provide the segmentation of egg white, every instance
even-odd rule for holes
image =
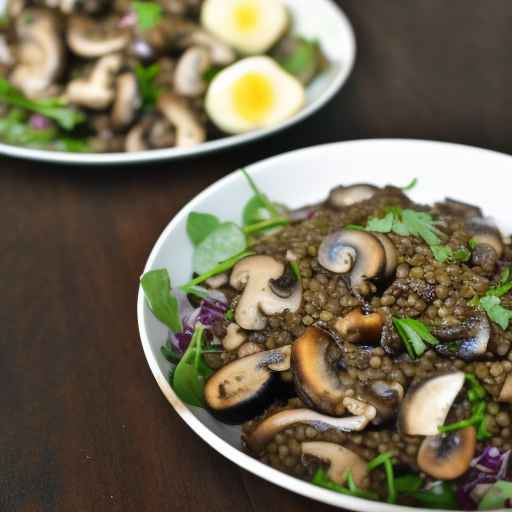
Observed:
[[[305,100],[305,93],[302,84],[291,75],[286,72],[270,58],[262,56],[260,57],[248,57],[230,66],[222,71],[213,79],[206,94],[205,105],[207,113],[214,124],[225,132],[233,134],[242,133],[279,124],[292,116],[303,107]],[[240,95],[238,86],[244,83],[250,75],[249,85],[254,82],[264,85],[263,92],[244,89]],[[253,100],[252,104],[241,102],[239,98]],[[255,102],[259,104],[260,108],[254,106]]]
[[[204,27],[225,43],[230,45],[241,53],[249,55],[253,54],[264,53],[273,46],[286,30],[288,25],[288,12],[281,0],[206,0],[203,4],[201,12],[201,22]]]

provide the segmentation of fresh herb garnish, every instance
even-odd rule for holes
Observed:
[[[186,403],[193,406],[204,407],[204,388],[207,378],[214,372],[207,365],[203,358],[203,347],[202,343],[204,330],[204,326],[198,324],[195,330],[189,345],[185,353],[177,365],[173,374],[172,387],[179,398]]]
[[[245,226],[242,230],[245,234],[250,234],[267,230],[272,228],[289,224],[289,219],[282,217],[275,217],[273,218],[256,223]]]
[[[50,98],[38,100],[31,100],[27,98],[17,89],[5,79],[0,79],[0,103],[3,103],[30,111],[35,112],[55,121],[65,130],[73,130],[78,124],[83,123],[86,119],[85,115],[72,107],[67,106],[65,102],[58,98]]]
[[[498,480],[489,488],[479,503],[479,510],[495,510],[509,508],[512,502],[512,482],[502,480]]]
[[[413,189],[417,186],[418,182],[418,178],[415,177],[405,186],[400,189],[403,191],[409,191]]]
[[[161,88],[156,84],[156,80],[160,72],[160,65],[156,63],[149,66],[145,67],[140,64],[135,65],[135,74],[142,101],[142,108],[146,111],[150,111],[154,109],[159,97],[161,93]]]
[[[419,320],[410,318],[393,318],[393,324],[404,344],[409,356],[413,359],[422,355],[427,349],[426,343],[430,345],[435,345],[439,342],[431,333],[426,324]]]
[[[454,484],[452,482],[444,481],[437,481],[432,484],[428,490],[419,490],[403,493],[412,497],[422,505],[431,508],[454,509],[458,508],[458,506]]]
[[[393,225],[395,221],[395,215],[391,212],[389,212],[382,218],[371,217],[368,221],[366,230],[382,233],[388,233],[392,231]]]
[[[224,67],[216,66],[211,66],[203,73],[202,78],[204,82],[209,83],[210,83],[223,68]]]
[[[320,487],[342,494],[373,500],[378,500],[378,496],[375,492],[363,490],[356,486],[350,471],[347,475],[347,487],[338,484],[332,481],[328,476],[324,468],[318,468],[315,473],[313,478],[312,483]]]
[[[249,184],[253,192],[255,197],[259,198],[259,208],[267,210],[270,218],[277,217],[281,216],[276,205],[272,202],[269,199],[264,193],[260,191],[253,179],[250,176],[244,168],[241,171],[245,177]],[[247,215],[246,213],[246,209],[253,198],[249,202],[244,209],[244,213],[243,216],[245,221]],[[247,224],[254,223],[254,218],[251,222],[245,223]],[[265,220],[260,218],[259,217],[258,221]]]
[[[302,281],[300,280],[302,279],[300,269],[298,263],[295,261],[291,261],[290,264],[290,266],[294,274],[298,281]]]
[[[315,40],[311,40],[301,37],[295,37],[291,40],[285,40],[280,47],[278,47],[274,55],[276,60],[280,65],[284,69],[305,84],[309,82],[321,68],[323,63],[323,55],[319,43]]]
[[[174,346],[173,346],[169,343],[166,344],[161,346],[161,352],[164,357],[170,362],[176,366],[179,362],[182,356],[175,348]]]
[[[512,290],[512,275],[511,268],[507,267],[502,271],[498,283],[487,291],[483,297],[475,297],[468,303],[472,306],[476,306],[480,305],[485,311],[490,319],[499,325],[503,330],[507,329],[512,319],[512,311],[504,307],[501,303],[500,297],[505,295]]]
[[[142,31],[148,30],[154,27],[162,20],[163,14],[163,10],[162,6],[155,2],[147,1],[134,1],[132,4],[133,11],[136,13],[138,27]]]
[[[371,471],[380,466],[383,465],[385,470],[388,490],[387,502],[392,504],[396,503],[397,495],[394,474],[393,465],[395,462],[393,458],[394,454],[391,452],[385,452],[380,454],[370,461],[368,463],[368,470]]]
[[[462,246],[455,250],[453,250],[450,246],[446,245],[434,245],[430,247],[430,248],[436,260],[440,262],[467,262],[471,257],[471,253],[466,247]]]
[[[155,317],[167,326],[174,333],[181,332],[183,327],[181,321],[178,302],[175,296],[172,294],[170,278],[167,269],[159,269],[146,272],[142,277],[140,281],[143,290],[148,304]]]
[[[187,225],[186,227],[189,238],[195,246],[199,245],[209,234],[219,227],[221,223],[219,219],[214,215],[206,213],[191,212],[187,219]]]
[[[468,383],[469,387],[467,394],[468,399],[471,404],[471,415],[468,419],[450,424],[444,425],[438,427],[439,432],[443,433],[462,429],[473,425],[477,430],[477,439],[482,440],[487,439],[490,435],[486,428],[485,421],[485,415],[487,404],[486,399],[487,393],[476,377],[470,373],[466,373],[465,376],[466,383]]]
[[[228,321],[232,321],[234,317],[234,312],[232,308],[230,307],[229,307],[225,314],[225,319]]]

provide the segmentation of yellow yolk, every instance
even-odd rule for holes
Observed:
[[[253,2],[249,1],[239,3],[241,4],[234,8],[234,13],[233,11],[235,26],[242,32],[248,32],[258,27],[260,17],[258,8]]]
[[[254,72],[246,74],[237,80],[233,86],[233,99],[236,112],[243,118],[252,122],[257,122],[263,120],[271,110],[274,102],[274,93],[271,83],[264,75]]]

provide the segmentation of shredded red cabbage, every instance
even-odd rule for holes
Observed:
[[[29,118],[30,126],[35,130],[44,130],[49,129],[52,125],[51,121],[49,119],[42,115],[38,114],[34,114]]]
[[[510,451],[502,452],[497,447],[488,447],[478,456],[472,460],[470,469],[467,471],[457,489],[457,499],[461,507],[465,510],[475,510],[478,506],[479,501],[491,485],[498,480],[507,480],[509,476],[509,465]]]

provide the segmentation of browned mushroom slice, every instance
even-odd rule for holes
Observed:
[[[355,184],[348,186],[339,186],[331,190],[331,191],[327,200],[327,204],[331,207],[336,209],[340,209],[344,207],[350,206],[358,202],[370,199],[378,190],[378,188],[372,185],[366,184]]]
[[[62,70],[64,61],[64,49],[56,17],[50,11],[43,9],[26,9],[15,22],[15,27],[18,44],[16,55],[16,64],[10,76],[10,81],[28,97],[36,97],[45,91],[59,76]]]
[[[368,232],[352,230],[341,230],[328,235],[321,243],[318,253],[318,261],[321,266],[334,273],[347,275],[350,280],[350,284],[353,289],[357,289],[367,280],[377,278],[382,275],[386,262],[386,255],[383,246],[375,236]]]
[[[464,373],[459,370],[430,377],[417,384],[410,387],[401,405],[398,418],[398,425],[401,432],[407,435],[416,435],[435,436],[438,432],[438,427],[443,425],[450,409],[455,399],[463,387],[465,379]]]
[[[344,484],[350,471],[355,484],[361,488],[367,488],[369,483],[368,480],[368,466],[366,461],[354,452],[338,444],[326,442],[305,442],[301,445],[303,456],[309,456],[329,464],[327,475],[332,481],[340,485]]]
[[[364,315],[360,309],[354,309],[343,317],[338,319],[335,324],[335,329],[342,337],[346,341],[353,343],[371,344],[380,340],[382,331],[384,324],[384,317],[379,311]]]
[[[146,116],[130,130],[126,137],[125,144],[125,151],[132,152],[143,151],[149,149],[165,148],[174,146],[175,142],[175,131],[173,126],[162,116],[158,114],[145,115]]]
[[[278,398],[274,387],[279,384],[279,380],[270,367],[281,363],[287,358],[286,347],[282,348],[253,354],[234,361],[226,365],[213,374],[207,382],[204,391],[205,401],[210,412],[224,422],[229,423],[242,423],[260,414],[274,401]]]
[[[180,95],[188,97],[196,97],[200,96],[206,91],[207,85],[204,79],[204,73],[208,70],[211,65],[211,59],[209,53],[205,48],[198,46],[194,46],[187,49],[178,60],[174,75],[174,90]]]
[[[476,446],[476,432],[474,427],[470,426],[461,430],[455,431],[445,435],[438,435],[426,437],[420,447],[417,458],[418,467],[427,474],[437,479],[444,480],[452,480],[464,474],[469,468],[472,460],[475,454]]]
[[[226,351],[231,351],[236,350],[245,342],[246,338],[246,333],[242,332],[239,326],[235,323],[230,323],[227,327],[225,336],[222,341],[222,345]]]
[[[237,290],[244,290],[235,310],[234,319],[240,327],[250,330],[263,330],[267,323],[267,315],[279,314],[285,311],[296,312],[300,307],[302,296],[301,284],[297,282],[287,297],[282,297],[273,292],[270,284],[272,280],[279,280],[283,275],[285,268],[284,264],[269,256],[258,255],[245,258],[236,264],[231,273],[230,282],[231,286]]]
[[[281,411],[268,417],[259,424],[255,429],[245,436],[244,440],[248,447],[255,453],[260,452],[274,437],[278,433],[296,424],[305,424],[310,425],[320,432],[330,429],[347,432],[352,431],[359,431],[363,429],[367,426],[369,420],[365,415],[349,416],[339,418],[335,418],[318,413],[309,409],[301,408],[303,409],[292,409]]]
[[[466,230],[472,235],[477,244],[486,244],[492,247],[496,252],[499,259],[502,255],[504,250],[503,238],[499,230],[491,219],[487,218],[472,217],[466,221],[465,226]]]
[[[501,389],[498,400],[502,402],[505,402],[512,403],[512,373],[509,373],[505,379],[505,380]]]
[[[468,361],[479,359],[486,353],[488,344],[491,337],[491,327],[488,319],[486,313],[480,313],[471,317],[459,325],[436,327],[432,329],[433,335],[443,342],[436,345],[435,348],[436,352],[447,357],[456,357]]]
[[[122,130],[128,127],[134,120],[141,103],[136,76],[130,70],[119,75],[116,81],[115,96],[111,117],[114,128]]]
[[[387,281],[394,277],[396,269],[398,262],[398,253],[396,248],[389,238],[385,234],[373,232],[372,234],[379,240],[382,245],[384,249],[386,258],[386,262],[384,272],[384,277]]]
[[[402,385],[397,382],[389,382],[380,380],[375,381],[368,385],[357,389],[355,395],[358,399],[375,408],[376,414],[371,423],[375,425],[380,425],[396,417],[398,413],[400,403],[404,396],[404,390]]]
[[[326,357],[326,353],[331,341],[327,333],[315,327],[308,327],[303,335],[295,341],[292,347],[292,354],[291,361],[295,384],[295,388],[297,393],[307,405],[323,413],[338,416],[344,413],[343,399],[346,395],[334,368],[329,365]]]
[[[482,217],[482,212],[480,208],[474,205],[449,198],[446,198],[444,202],[435,203],[434,208],[435,211],[443,215],[448,215],[465,218]]]
[[[70,17],[67,33],[67,41],[70,48],[76,55],[87,58],[96,58],[100,57],[123,50],[129,41],[130,36],[127,31],[120,28],[116,28],[110,23],[99,23],[95,20],[82,16],[74,15]]]

